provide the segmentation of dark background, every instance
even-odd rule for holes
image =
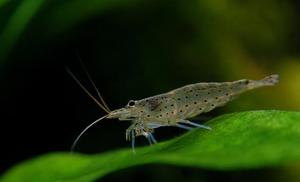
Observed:
[[[265,109],[300,110],[300,96],[299,17],[299,1],[286,1],[272,0],[262,2],[258,0],[246,1],[229,0],[225,1],[185,1],[181,0],[171,1],[95,1],[72,0],[55,1],[29,0],[27,1],[0,1],[0,63],[1,143],[1,162],[0,169],[2,173],[16,163],[29,158],[52,151],[68,151],[73,141],[80,131],[91,122],[105,114],[75,83],[67,73],[65,68],[69,67],[88,89],[95,94],[78,60],[79,55],[111,109],[123,107],[131,99],[139,99],[168,91],[186,84],[204,81],[227,81],[245,78],[258,79],[269,74],[280,73],[281,83],[273,89],[267,88],[248,93],[224,107],[204,115],[204,120],[226,113],[237,111]],[[108,175],[102,180],[124,180],[163,181],[167,180],[180,181],[247,181],[295,181],[300,180],[299,165],[277,167],[257,170],[224,172],[162,165],[147,165],[128,169]],[[129,147],[129,143],[125,142],[125,130],[131,123],[114,120],[105,120],[85,134],[79,143],[76,150],[83,153],[97,153]],[[163,128],[157,130],[156,137],[159,141],[169,139],[185,132],[175,128]],[[137,142],[140,146],[148,144],[139,137]]]

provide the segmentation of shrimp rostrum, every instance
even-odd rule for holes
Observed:
[[[278,82],[278,75],[271,75],[259,80],[252,80],[244,79],[231,82],[219,82],[199,83],[187,85],[170,91],[165,93],[139,100],[130,100],[125,107],[111,111],[107,106],[98,91],[98,94],[103,104],[97,101],[96,101],[108,114],[97,120],[88,126],[77,138],[72,146],[73,150],[79,138],[86,130],[99,121],[105,118],[110,119],[118,119],[122,121],[131,121],[131,125],[126,131],[126,140],[131,140],[132,148],[134,152],[135,141],[135,137],[140,136],[147,138],[150,144],[157,143],[153,135],[154,129],[163,126],[173,126],[189,130],[195,127],[199,128],[210,129],[210,127],[189,121],[189,118],[192,118],[202,113],[208,112],[214,109],[214,108],[222,106],[235,98],[242,93],[246,91],[265,86],[272,86]],[[82,88],[82,86],[71,72],[71,77],[72,75]],[[96,99],[88,93],[95,101]],[[83,87],[86,92],[86,89]]]

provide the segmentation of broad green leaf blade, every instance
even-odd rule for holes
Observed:
[[[95,155],[71,155],[67,153],[55,153],[44,155],[34,159],[26,161],[14,167],[3,176],[2,180],[6,182],[24,181],[39,182],[55,181],[64,182],[87,182],[92,181],[114,171],[132,166],[153,163],[167,164],[189,166],[221,170],[227,170],[257,168],[268,166],[274,166],[281,165],[292,162],[300,162],[300,112],[272,111],[252,111],[250,112],[235,113],[222,116],[212,120],[206,123],[214,129],[211,131],[200,129],[196,129],[180,137],[152,146],[137,149],[134,155],[130,149],[122,150]]]

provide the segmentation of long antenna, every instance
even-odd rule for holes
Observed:
[[[68,73],[75,81],[86,93],[89,97],[91,97],[98,106],[106,112],[109,113],[111,112],[104,106],[90,93],[80,82],[70,70],[71,69],[67,68],[66,69]]]
[[[109,115],[106,115],[98,119],[86,127],[77,137],[73,143],[71,148],[71,152],[73,152],[79,140],[84,133],[91,127],[95,124],[102,120],[103,119],[104,119]]]
[[[83,62],[80,56],[77,54],[77,56],[80,62],[83,69],[92,85],[93,85],[94,88],[97,93],[98,96],[102,102],[102,103],[107,110],[110,111],[111,111],[106,103],[103,98],[95,84],[89,73],[86,68],[86,67]]]

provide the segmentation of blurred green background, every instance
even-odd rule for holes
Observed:
[[[74,138],[83,127],[103,114],[97,107],[78,87],[65,71],[67,65],[85,85],[89,84],[81,68],[77,55],[81,57],[109,106],[114,109],[124,106],[130,99],[139,99],[161,93],[190,83],[214,81],[230,81],[244,78],[259,79],[267,75],[276,73],[280,74],[280,84],[274,87],[261,89],[244,94],[238,99],[225,106],[205,115],[206,119],[229,112],[264,109],[300,110],[300,43],[299,1],[295,0],[282,1],[278,0],[252,1],[228,0],[221,1],[213,0],[167,0],[163,1],[123,0],[63,0],[57,1],[35,0],[0,0],[0,68],[2,116],[1,128],[6,129],[1,134],[1,141],[4,147],[1,171],[22,160],[51,151],[67,151]],[[287,166],[256,170],[224,172],[178,167],[153,165],[129,169],[107,176],[103,180],[119,180],[128,181],[141,178],[150,181],[154,180],[159,181],[171,180],[178,181],[242,181],[300,181],[300,164],[292,164]],[[123,134],[130,123],[114,121],[108,122],[96,127],[86,134],[78,146],[78,151],[86,153],[95,153],[128,147]],[[180,135],[183,131],[173,128],[162,128],[156,132],[157,140],[164,140]],[[147,143],[142,139],[138,139],[139,146]]]

